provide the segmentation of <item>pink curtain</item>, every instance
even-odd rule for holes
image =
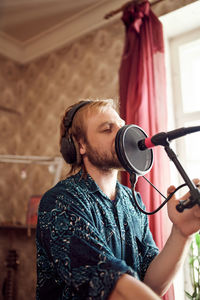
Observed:
[[[119,72],[120,88],[120,112],[121,116],[126,122],[126,124],[135,124],[144,129],[148,136],[163,131],[167,131],[166,84],[164,54],[164,47],[162,25],[156,16],[152,12],[148,1],[144,1],[143,3],[138,5],[133,2],[124,10],[122,18],[126,29],[125,45]],[[164,195],[169,184],[169,162],[166,153],[162,147],[154,147],[154,164],[152,169],[149,173],[145,175]],[[159,248],[162,249],[170,230],[170,225],[165,206],[161,211],[154,215],[149,217],[150,228],[152,232],[154,239]],[[140,176],[136,188],[140,193],[146,206],[147,211],[151,211],[157,208],[161,204],[164,199]],[[122,172],[122,183],[130,187],[129,176],[126,172]],[[165,300],[174,300],[173,292],[171,289],[165,297]]]

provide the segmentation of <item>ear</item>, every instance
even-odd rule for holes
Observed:
[[[81,155],[84,155],[86,152],[86,145],[84,141],[82,140],[84,139],[80,139],[79,142],[79,150]]]

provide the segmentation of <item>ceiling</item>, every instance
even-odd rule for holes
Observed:
[[[118,8],[127,2],[126,0],[78,0],[74,1],[70,0],[0,0],[0,32],[9,37],[19,42],[24,43],[31,39],[64,23],[68,23],[73,20],[77,20],[84,15],[97,11],[99,12],[99,16],[96,20],[96,22],[100,22],[99,18],[105,22],[104,15],[111,10]],[[152,3],[157,0],[149,0]]]
[[[89,31],[99,27],[107,22],[104,18],[105,14],[123,5],[127,1],[121,0],[50,0],[0,0],[0,53],[23,64],[41,55],[49,52],[59,47]]]
[[[0,0],[0,53],[9,57],[21,63],[25,63],[43,54],[51,51],[84,34],[105,24],[110,21],[104,19],[104,16],[111,11],[117,9],[126,3],[126,0],[52,0]],[[193,9],[193,14],[195,12],[195,18],[200,20],[200,4],[199,10]],[[186,25],[185,18],[178,22],[180,29]],[[164,0],[150,0],[151,4],[159,2],[164,2]],[[189,1],[185,0],[185,2],[191,2],[200,3],[200,1]],[[169,25],[174,25],[174,21],[169,21]],[[112,18],[112,20],[120,17],[117,15]],[[171,0],[166,0],[170,3]],[[194,22],[194,17],[191,18]],[[173,31],[174,26],[171,26]]]
[[[97,5],[101,1],[97,0],[78,0],[74,1],[68,0],[32,0],[34,1],[26,0],[2,0],[0,4],[0,29],[3,33],[16,40],[20,42],[24,42],[32,38],[49,29],[54,27],[60,23],[68,21],[84,12],[84,11],[89,10]]]

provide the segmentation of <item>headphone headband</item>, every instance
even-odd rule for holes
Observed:
[[[66,131],[71,127],[73,120],[74,117],[77,111],[82,107],[91,102],[92,101],[86,101],[82,102],[74,106],[67,114],[64,120],[64,124]]]

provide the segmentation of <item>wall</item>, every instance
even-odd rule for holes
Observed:
[[[16,110],[21,114],[0,111],[0,137],[1,141],[0,154],[30,155],[43,156],[59,156],[59,124],[61,116],[67,106],[83,98],[111,98],[118,99],[118,72],[124,41],[124,26],[120,21],[116,21],[108,26],[93,32],[65,47],[23,66],[3,57],[0,57],[0,105]],[[0,163],[0,224],[25,224],[28,201],[31,195],[44,193],[52,185],[53,177],[46,166],[32,164],[28,165],[22,164]],[[19,256],[20,264],[18,268],[18,299],[35,299],[35,283],[36,279],[35,264],[35,254],[34,231],[29,239],[26,235],[26,230],[20,229],[4,229],[0,229],[0,263],[3,264],[10,248],[16,249]],[[6,274],[6,267],[0,274],[0,289]],[[27,173],[27,178],[22,178],[23,170]],[[68,171],[64,168],[63,175]]]

